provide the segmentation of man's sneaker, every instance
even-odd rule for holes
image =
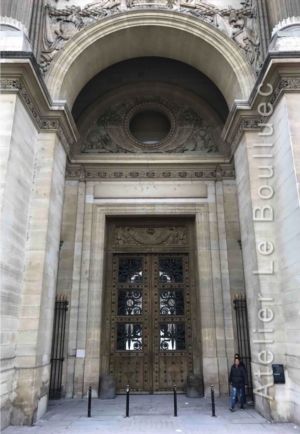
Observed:
[[[229,410],[232,412],[234,411],[234,410],[231,406]]]

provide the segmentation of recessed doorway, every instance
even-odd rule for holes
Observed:
[[[104,352],[107,356],[107,370],[115,379],[118,393],[124,392],[128,383],[134,392],[143,393],[166,392],[171,391],[175,383],[179,391],[184,390],[188,374],[194,372],[193,342],[197,339],[196,334],[195,316],[197,316],[197,303],[194,289],[193,242],[193,223],[188,219],[163,219],[126,219],[110,221],[107,226],[107,248],[106,263],[107,279],[104,312],[105,322],[103,340]]]

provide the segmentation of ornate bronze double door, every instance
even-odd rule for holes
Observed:
[[[109,364],[109,372],[115,378],[118,392],[124,392],[128,383],[132,391],[148,393],[171,391],[175,383],[179,391],[184,389],[188,373],[193,371],[192,344],[190,268],[188,252],[176,253],[172,247],[170,254],[165,249],[161,252],[111,253],[111,308],[109,342],[110,347]]]

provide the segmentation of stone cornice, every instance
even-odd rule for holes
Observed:
[[[223,130],[223,139],[231,146],[231,154],[233,155],[239,144],[245,131],[262,131],[266,123],[268,123],[269,117],[260,114],[258,108],[261,103],[270,104],[275,108],[283,94],[289,92],[300,92],[300,62],[299,53],[269,53],[263,68],[258,78],[255,86],[248,102],[238,101],[231,110]],[[266,92],[271,88],[267,85],[271,85],[273,89],[271,95],[265,96],[260,94],[259,89]]]
[[[117,180],[145,180],[158,179],[173,180],[177,179],[186,180],[209,180],[218,181],[235,179],[235,174],[233,164],[225,163],[189,165],[180,164],[174,165],[148,165],[122,165],[118,164],[112,165],[99,164],[95,165],[83,164],[72,164],[68,163],[66,171],[66,179],[71,180],[89,181],[110,180],[112,179]]]
[[[17,93],[21,99],[24,105],[38,130],[39,131],[51,131],[57,133],[68,156],[69,155],[71,147],[78,138],[78,132],[72,116],[66,106],[63,102],[54,103],[51,99],[34,61],[32,56],[25,55],[21,57],[17,57],[12,53],[6,57],[1,57],[1,68],[0,93]]]

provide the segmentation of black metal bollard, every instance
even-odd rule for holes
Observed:
[[[130,391],[130,387],[128,384],[126,387],[126,417],[129,417],[129,401]]]
[[[216,416],[215,411],[215,398],[214,387],[215,386],[211,385],[211,397],[212,413],[212,417],[215,417]]]
[[[91,386],[89,386],[88,393],[88,417],[91,417],[91,410],[92,394],[92,390]]]
[[[174,398],[174,417],[177,417],[177,396],[176,385],[173,386]]]

